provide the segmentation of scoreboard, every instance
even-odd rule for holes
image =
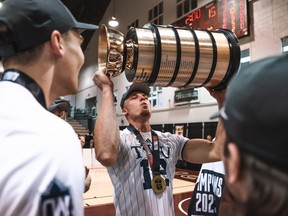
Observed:
[[[248,22],[247,13],[247,0],[214,0],[200,8],[196,9],[192,11],[187,15],[174,23],[172,25],[181,27],[186,26],[195,29],[200,29],[215,30],[219,28],[229,29],[239,38],[240,38],[249,34]]]

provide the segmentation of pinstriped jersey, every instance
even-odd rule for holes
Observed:
[[[158,144],[160,155],[160,170],[161,174],[165,179],[167,186],[164,192],[159,194],[155,194],[151,186],[152,172],[148,162],[146,153],[143,147],[137,139],[135,135],[126,128],[122,131],[120,131],[120,148],[116,164],[111,167],[108,167],[108,172],[114,187],[114,203],[117,216],[165,216],[174,216],[173,189],[172,182],[175,172],[175,166],[178,159],[181,159],[181,153],[184,146],[188,139],[184,137],[175,134],[156,132],[159,138]],[[148,146],[152,151],[151,132],[141,133],[142,136],[147,143]]]

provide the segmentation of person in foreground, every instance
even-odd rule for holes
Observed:
[[[117,124],[114,107],[113,88],[113,84],[109,77],[101,71],[97,71],[94,76],[94,82],[99,87],[102,92],[102,98],[94,132],[95,136],[94,140],[96,159],[106,166],[114,187],[114,203],[116,210],[116,215],[145,216],[174,215],[173,190],[172,181],[174,177],[176,164],[178,159],[182,159],[194,163],[200,163],[220,160],[222,147],[225,139],[220,131],[221,123],[219,125],[217,138],[215,142],[203,139],[189,139],[178,135],[151,130],[149,121],[151,116],[151,109],[148,98],[149,94],[149,87],[145,86],[140,83],[133,83],[128,90],[122,97],[120,105],[124,114],[130,125],[119,134],[119,128]],[[221,106],[226,91],[211,91]]]
[[[288,65],[288,55],[270,57],[250,64],[247,68],[243,68],[237,76],[233,79],[228,88],[224,106],[214,117],[220,116],[224,123],[224,127],[227,135],[227,140],[224,146],[224,164],[226,176],[225,183],[228,191],[234,200],[233,205],[233,215],[258,216],[284,216],[288,215],[288,168],[287,157],[288,147],[287,142],[288,120],[288,102],[287,98],[288,86],[288,75],[287,71]]]
[[[78,84],[78,74],[84,60],[81,44],[83,39],[79,33],[79,29],[86,29],[95,30],[98,26],[77,22],[61,1],[57,0],[5,0],[0,11],[0,54],[4,68],[4,72],[0,82],[0,98],[1,102],[0,111],[0,161],[2,165],[0,171],[0,216],[65,215],[83,215],[83,197],[85,173],[79,140],[72,127],[66,122],[49,112],[47,108],[58,96],[77,93]]]

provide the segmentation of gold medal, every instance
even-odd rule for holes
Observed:
[[[161,176],[159,175],[155,175],[152,180],[151,183],[153,191],[157,194],[162,193],[166,188],[166,183],[165,179]]]

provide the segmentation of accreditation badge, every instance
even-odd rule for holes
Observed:
[[[155,175],[152,180],[151,183],[153,191],[157,194],[162,193],[166,188],[166,182],[164,178],[160,175]]]

